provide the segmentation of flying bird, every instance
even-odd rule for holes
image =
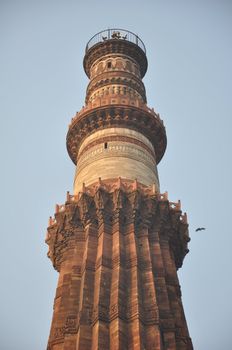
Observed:
[[[202,230],[206,230],[205,229],[204,227],[200,227],[195,230],[197,232]]]

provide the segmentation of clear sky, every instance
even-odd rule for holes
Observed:
[[[48,217],[53,214],[55,203],[64,203],[67,189],[71,191],[75,168],[67,154],[65,142],[68,125],[71,119],[84,103],[85,91],[88,81],[83,70],[82,63],[86,43],[98,31],[111,27],[125,28],[138,34],[146,44],[149,67],[144,80],[147,91],[148,105],[160,113],[167,129],[168,145],[166,153],[159,166],[161,192],[168,190],[171,202],[181,199],[183,211],[187,211],[191,238],[190,250],[179,273],[185,311],[191,337],[196,350],[232,350],[232,308],[231,249],[232,245],[231,218],[231,189],[232,169],[231,165],[232,69],[232,2],[224,0],[175,0],[119,0],[115,1],[77,0],[29,0],[0,0],[0,65],[1,169],[0,173],[1,193],[1,263],[0,314],[0,350],[45,350],[51,321],[53,300],[58,276],[47,257],[47,247],[44,242]],[[198,226],[206,226],[206,231],[194,232]]]

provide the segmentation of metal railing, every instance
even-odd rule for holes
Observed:
[[[92,47],[97,44],[108,40],[123,40],[131,42],[137,45],[138,46],[146,53],[146,49],[144,44],[142,40],[135,34],[127,30],[121,29],[108,29],[100,32],[94,35],[88,42],[86,46],[86,52]]]

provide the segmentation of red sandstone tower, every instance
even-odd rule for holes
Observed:
[[[64,205],[57,205],[55,218],[50,218],[46,241],[49,246],[48,255],[59,274],[59,278],[54,303],[54,311],[48,345],[48,350],[189,350],[193,349],[184,314],[177,271],[182,265],[184,257],[188,251],[187,246],[189,239],[186,214],[182,214],[179,202],[175,203],[168,200],[167,193],[160,194],[157,166],[165,151],[166,145],[166,134],[164,125],[158,114],[147,106],[145,89],[142,79],[148,69],[145,47],[142,41],[133,33],[123,30],[107,30],[97,34],[88,42],[84,59],[84,69],[90,80],[86,94],[85,107],[72,119],[67,136],[67,149],[72,160],[77,166],[74,184],[74,195],[67,194],[67,199]]]

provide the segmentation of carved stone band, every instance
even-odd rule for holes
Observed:
[[[150,148],[142,142],[133,138],[126,136],[113,135],[111,136],[107,136],[99,138],[98,139],[91,142],[84,148],[83,147],[80,153],[79,151],[78,158],[82,156],[85,152],[94,146],[101,144],[108,144],[108,142],[117,141],[125,142],[140,146],[141,147],[145,149],[154,159],[155,161],[155,152]]]

